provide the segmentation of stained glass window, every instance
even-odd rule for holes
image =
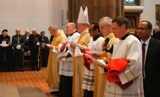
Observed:
[[[135,6],[140,5],[140,0],[124,0],[124,5],[127,6],[133,6],[134,5]]]
[[[134,3],[136,1],[134,0],[124,0],[125,3]]]

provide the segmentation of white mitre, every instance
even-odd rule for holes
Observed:
[[[88,23],[89,24],[88,14],[88,10],[87,6],[83,12],[82,6],[81,5],[80,10],[77,23]]]

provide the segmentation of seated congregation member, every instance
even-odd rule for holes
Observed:
[[[46,44],[46,45],[50,50],[48,59],[47,72],[46,71],[47,76],[46,77],[46,81],[48,85],[51,89],[51,94],[53,94],[58,95],[59,87],[59,73],[58,75],[59,69],[59,62],[57,57],[58,55],[58,46],[61,42],[62,43],[66,41],[66,36],[63,30],[59,30],[56,25],[51,25],[51,27],[50,25],[48,29],[50,33],[50,34],[54,36],[53,41],[52,40],[51,44]]]
[[[119,39],[120,40],[116,43],[112,45],[109,44],[105,47],[107,48],[106,50],[113,54],[112,55],[111,60],[109,60],[107,66],[101,65],[101,66],[106,68],[108,71],[106,76],[107,80],[106,93],[105,91],[104,97],[144,97],[143,91],[143,87],[142,70],[142,57],[141,44],[139,40],[134,36],[129,34],[129,26],[128,19],[120,16],[113,19],[111,26],[112,31],[117,39],[118,37]]]
[[[85,65],[85,66],[87,67],[85,67],[84,68],[84,75],[83,80],[82,87],[84,90],[84,97],[93,97],[94,92],[94,88],[95,72],[95,67],[96,63],[92,61],[93,62],[91,62]],[[101,47],[102,43],[103,43],[104,39],[100,32],[99,24],[95,22],[91,23],[89,27],[89,31],[90,35],[92,38],[89,43],[88,46],[89,49],[92,49],[92,47],[99,46],[97,47]],[[94,54],[91,55],[98,55],[94,53]],[[86,61],[88,60],[86,59],[85,59]],[[89,65],[87,66],[86,65]]]
[[[152,25],[151,22],[147,21],[148,20],[144,20],[139,23],[137,31],[138,31],[138,36],[140,37],[142,46],[142,67],[143,79],[144,95],[146,97],[160,97],[159,86],[160,88],[160,69],[159,71],[160,65],[159,57],[160,55],[160,41],[156,39],[151,36],[152,29]],[[158,31],[157,33],[159,33]]]
[[[25,43],[24,52],[28,52],[29,50],[29,38],[30,34],[28,28],[27,30],[26,28],[24,37],[25,39]]]
[[[45,32],[43,31],[39,34],[41,34],[41,41],[42,39],[41,46],[41,54],[42,60],[41,58],[42,63],[42,67],[46,67],[47,65],[49,52],[49,48],[44,44],[49,44],[49,40],[47,36],[45,36]]]
[[[33,72],[36,68],[37,71],[40,69],[38,59],[40,54],[40,50],[41,36],[39,34],[38,35],[36,30],[34,27],[32,30],[32,33],[29,37],[29,43],[28,41],[30,50],[31,58],[31,63],[32,65],[31,68],[32,66],[32,70]]]
[[[68,33],[68,37],[66,41],[63,43],[59,45],[59,49],[60,55],[59,53],[58,57],[60,61],[60,66],[59,70],[60,78],[59,93],[59,97],[72,97],[72,82],[73,78],[72,80],[73,76],[73,53],[74,53],[72,48],[70,47],[70,43],[67,42],[76,42],[78,39],[80,35],[76,30],[76,26],[75,23],[71,23],[73,22],[69,23],[68,23],[66,27],[67,33]]]
[[[12,62],[13,55],[12,48],[11,44],[10,37],[8,34],[8,30],[6,29],[5,28],[2,32],[2,34],[0,36],[0,45],[1,43],[0,48],[0,71],[9,71],[13,69]]]
[[[24,36],[20,34],[21,32],[22,31],[18,28],[15,30],[16,34],[17,35],[12,36],[12,45],[14,49],[14,68],[15,70],[14,71],[20,70],[23,71],[24,70],[23,65],[23,51],[24,45],[25,39],[24,41]]]

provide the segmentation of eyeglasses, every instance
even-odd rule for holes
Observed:
[[[147,30],[149,28],[137,28],[137,30]]]
[[[105,25],[107,26],[102,26],[101,25],[100,30],[102,30],[106,27],[110,25]]]

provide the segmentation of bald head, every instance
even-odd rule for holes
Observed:
[[[69,35],[76,31],[76,24],[72,22],[71,22],[67,24],[66,28],[67,32]]]
[[[16,28],[15,33],[16,31],[16,35],[19,35],[20,33],[20,28]]]
[[[25,36],[29,36],[30,35],[29,30],[30,29],[26,29],[25,32]]]
[[[37,30],[34,28],[32,28],[32,34],[35,35],[37,34]]]

